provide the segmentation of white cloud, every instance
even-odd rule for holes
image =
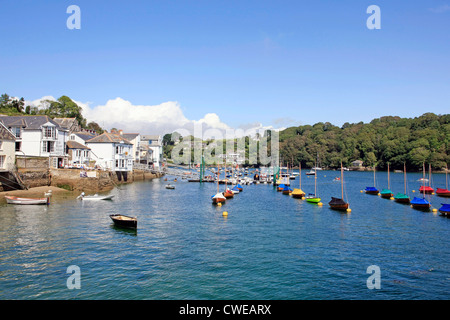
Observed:
[[[196,135],[205,139],[220,132],[225,136],[225,132],[235,130],[231,127],[222,121],[217,113],[206,113],[200,120],[192,120],[185,117],[179,103],[174,101],[170,101],[155,105],[135,105],[131,102],[121,98],[109,99],[104,105],[92,106],[92,103],[73,100],[83,109],[83,115],[88,122],[92,121],[96,122],[102,127],[108,130],[112,128],[122,129],[125,132],[147,134],[163,134],[177,131]],[[264,126],[260,123],[253,123],[241,126],[236,131],[237,135],[242,134],[246,135],[250,134],[254,136],[258,132],[263,135],[264,130],[271,129],[276,129],[271,126]],[[39,99],[27,102],[31,105],[39,106],[42,100],[57,100],[51,96],[46,96]]]

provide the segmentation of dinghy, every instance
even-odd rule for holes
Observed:
[[[113,195],[98,195],[98,194],[86,196],[84,192],[82,192],[80,196],[77,197],[77,199],[86,200],[113,200],[111,199],[115,196]]]
[[[12,196],[5,196],[5,198],[8,204],[25,205],[48,205],[49,203],[49,198],[23,198]]]
[[[135,229],[137,228],[137,218],[133,217],[131,217],[119,214],[112,214],[114,215],[110,215],[110,217],[116,226]]]

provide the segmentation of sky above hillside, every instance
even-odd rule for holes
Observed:
[[[0,91],[36,104],[44,97],[57,98],[65,94],[83,106],[85,117],[107,128],[120,127],[129,132],[162,133],[201,124],[206,128],[229,129],[279,128],[327,121],[339,126],[346,122],[369,121],[380,116],[391,115],[414,117],[427,112],[448,113],[450,97],[450,1],[365,1],[359,0],[319,1],[201,1],[68,1],[2,0],[0,4],[0,71]],[[371,14],[366,11],[370,5],[376,5],[381,9],[380,29],[369,29],[366,23]],[[69,29],[67,23],[74,15],[66,9],[75,3],[80,9],[80,29]]]

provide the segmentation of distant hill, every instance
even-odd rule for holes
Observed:
[[[341,160],[344,166],[351,167],[351,161],[362,160],[365,166],[377,165],[377,169],[385,170],[389,161],[391,169],[403,169],[404,161],[410,170],[417,170],[421,168],[423,163],[431,164],[434,169],[445,168],[446,164],[450,162],[450,114],[438,115],[431,113],[426,113],[419,117],[413,118],[402,118],[395,116],[387,116],[375,119],[368,123],[361,122],[354,124],[346,123],[341,127],[335,126],[328,122],[288,128],[280,132],[280,157],[284,163],[293,163],[296,167],[301,160],[302,167],[314,167],[317,157],[320,167],[339,168]]]

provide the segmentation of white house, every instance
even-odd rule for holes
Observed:
[[[141,141],[141,137],[139,133],[123,133],[121,129],[119,132],[120,135],[133,144],[133,153],[132,151],[133,157],[133,161],[139,163],[140,161],[140,157],[141,153],[140,151]]]
[[[96,165],[97,165],[104,169],[114,171],[132,171],[133,167],[133,144],[120,135],[109,133],[104,133],[87,141],[85,145],[91,149],[91,159],[96,161]]]
[[[0,122],[0,172],[5,172],[11,170],[14,165],[15,161],[15,137],[13,133],[9,130]]]
[[[16,156],[23,156],[48,157],[50,166],[57,168],[62,168],[67,162],[67,157],[65,144],[68,136],[67,129],[62,128],[48,116],[40,115],[42,116],[4,116],[0,117],[0,122],[12,132],[16,138],[15,146]]]
[[[85,145],[87,141],[97,136],[96,134],[93,134],[89,132],[74,132],[70,134],[68,138],[68,141],[72,141]]]
[[[141,145],[144,145],[148,147],[148,151],[152,150],[152,157],[151,161],[153,165],[155,168],[159,168],[161,165],[163,154],[162,137],[159,135],[142,135],[141,138]]]
[[[89,167],[91,159],[91,152],[90,148],[83,144],[73,141],[69,140],[66,144],[68,157],[68,167]]]

